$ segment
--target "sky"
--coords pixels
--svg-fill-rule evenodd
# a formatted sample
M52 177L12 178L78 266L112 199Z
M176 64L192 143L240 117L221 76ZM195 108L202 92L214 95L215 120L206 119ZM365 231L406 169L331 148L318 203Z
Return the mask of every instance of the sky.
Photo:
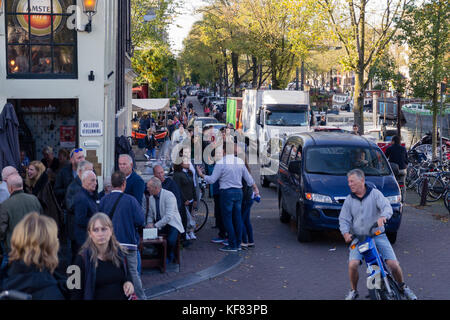
M178 54L182 49L182 44L183 40L187 37L191 28L194 23L202 18L201 14L194 15L194 10L206 4L206 2L202 0L185 0L184 8L182 14L175 19L174 24L171 25L169 29L169 37L173 53Z

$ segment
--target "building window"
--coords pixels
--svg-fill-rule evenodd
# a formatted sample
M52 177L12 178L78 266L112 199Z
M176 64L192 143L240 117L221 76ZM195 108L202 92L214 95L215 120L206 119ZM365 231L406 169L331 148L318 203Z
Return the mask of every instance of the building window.
M69 29L75 13L71 7L76 4L76 0L6 0L6 19L7 74L8 78L77 78L77 31Z

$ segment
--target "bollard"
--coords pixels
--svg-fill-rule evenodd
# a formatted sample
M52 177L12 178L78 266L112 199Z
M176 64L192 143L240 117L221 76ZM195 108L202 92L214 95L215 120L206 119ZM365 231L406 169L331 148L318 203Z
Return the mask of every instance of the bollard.
M426 176L423 181L422 189L421 191L421 195L420 206L424 206L426 205L426 201L428 190L428 180Z

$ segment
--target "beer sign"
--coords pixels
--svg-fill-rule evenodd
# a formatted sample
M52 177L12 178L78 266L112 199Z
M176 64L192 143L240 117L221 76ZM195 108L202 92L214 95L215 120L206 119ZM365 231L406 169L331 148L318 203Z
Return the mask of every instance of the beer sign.
M19 13L28 13L30 14L17 15L17 19L20 26L27 32L31 29L31 33L32 35L41 37L50 35L52 32L52 18L53 20L53 30L57 30L62 21L62 16L56 15L51 16L51 13L58 14L62 14L62 8L59 0L19 0L17 3L16 12ZM28 6L28 1L30 1L30 9ZM52 1L53 3L53 12L52 9Z

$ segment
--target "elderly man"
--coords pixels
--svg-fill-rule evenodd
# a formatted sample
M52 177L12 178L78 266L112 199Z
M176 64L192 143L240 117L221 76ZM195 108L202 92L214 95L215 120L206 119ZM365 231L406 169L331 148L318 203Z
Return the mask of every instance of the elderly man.
M393 212L392 208L389 202L379 190L372 188L365 183L365 176L363 171L359 169L353 169L347 175L351 194L346 197L339 216L339 226L346 243L352 242L352 235L362 235L369 234L370 230L375 223L380 227L385 225L388 219L392 216ZM392 272L393 276L399 285L402 293L410 300L418 299L410 288L405 285L401 268L387 236L384 233L374 238L377 248L386 261L386 263ZM359 277L358 268L363 258L357 248L353 248L350 252L348 265L351 289L345 300L354 300L358 297L357 286Z
M14 174L8 177L8 190L11 196L0 205L0 241L4 252L2 264L0 268L0 273L3 273L7 265L8 259L8 253L11 249L11 237L14 229L24 216L31 212L37 212L43 214L43 209L37 197L33 195L24 193L23 186L23 180L18 174Z
M74 236L75 240L73 244L72 252L78 252L81 247L85 242L87 234L87 227L89 219L96 213L98 212L98 207L96 201L95 192L97 184L96 176L94 172L90 170L83 172L81 177L82 187L74 198Z
M139 204L142 206L145 188L145 183L143 179L133 170L133 159L127 154L123 154L119 156L118 164L120 171L125 174L127 181L126 186L125 193L135 197Z
M65 199L65 206L67 210L66 221L66 230L68 238L71 242L72 251L72 255L74 258L77 254L75 250L79 249L75 242L76 238L74 232L75 223L74 208L74 201L75 197L79 192L82 188L82 184L81 179L84 172L89 171L93 171L93 165L91 162L84 160L79 163L77 169L77 176L70 184L67 189Z
M177 238L179 233L183 233L185 232L177 206L177 201L173 193L162 188L161 182L157 177L152 177L147 184L147 188L151 196L149 208L149 213L147 217L147 228L157 228L162 233L167 235L168 255L168 263L172 263L175 256L175 250Z
M8 178L9 177L13 175L17 175L18 173L17 169L11 166L10 166L3 168L3 169L1 173L2 179L4 181L0 181L0 204L4 201L9 198L10 194L8 190L7 182Z
M70 154L70 164L60 170L56 178L54 189L55 195L60 203L64 202L66 191L71 182L74 180L77 175L77 167L80 162L86 160L82 148L78 148L72 150Z

